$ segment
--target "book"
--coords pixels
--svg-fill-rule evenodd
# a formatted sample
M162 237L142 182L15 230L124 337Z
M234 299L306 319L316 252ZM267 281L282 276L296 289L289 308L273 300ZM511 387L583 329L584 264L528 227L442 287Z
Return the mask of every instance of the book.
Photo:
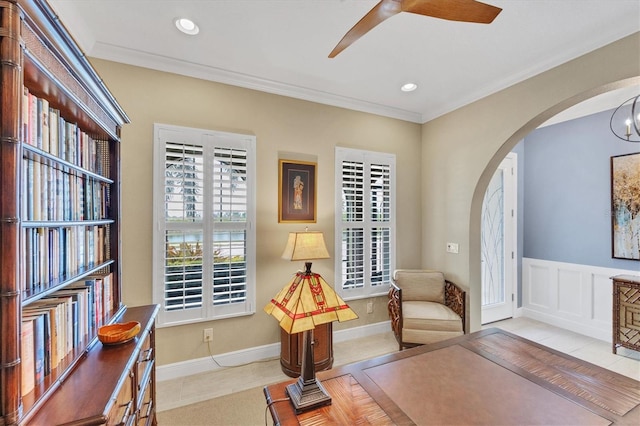
M47 214L48 202L48 198L49 194L47 172L49 168L46 164L38 163L40 167L40 190L38 194L40 198L40 207L39 220L48 220Z
M22 141L26 143L30 143L29 127L30 121L30 96L29 91L27 87L23 87L23 93L21 115L21 120L22 124L21 131L21 137Z
M27 175L26 178L27 186L25 195L26 203L26 220L34 220L34 161L26 158L26 171Z
M36 98L36 104L35 109L36 107L35 115L31 118L35 119L36 141L35 146L40 149L44 148L43 147L42 142L42 120L43 98Z
M34 251L33 242L33 228L24 228L25 240L25 254L24 258L25 268L25 283L24 285L26 293L30 295L33 290L34 272L33 255Z
M37 301L29 305L24 312L27 317L44 316L45 326L44 342L45 356L45 375L48 375L56 367L61 359L59 345L60 340L58 327L59 315L59 306L54 301L50 301L45 298Z
M44 380L45 348L45 339L44 335L45 331L44 319L44 315L36 315L34 319L34 382L36 385L40 383Z
M86 279L81 283L74 283L76 284L69 288L81 288L80 285L87 290L86 296L87 302L87 310L86 314L87 318L88 335L93 335L97 334L96 309L95 305L96 303L94 295L95 291L95 279Z
M59 134L58 127L60 118L59 115L59 110L50 107L49 112L49 139L50 153L55 156L59 156Z
M37 101L37 97L30 93L28 95L29 110L28 129L29 138L25 141L29 144L33 146L38 146L37 141L37 118L38 112Z
M48 100L43 98L44 99L39 99L40 110L39 111L39 115L41 134L40 136L41 140L42 150L46 152L50 152L50 146L49 142L50 140L49 117L49 104Z
M32 220L41 220L41 196L42 192L41 187L41 164L32 160L33 168L33 190L29 192L32 197L33 201L33 211Z
M23 318L21 325L21 394L23 397L33 390L35 386L35 366L34 362L35 358L34 345L34 319Z
M55 216L55 220L60 221L64 219L63 206L64 206L63 191L63 173L60 169L56 169L55 186L55 192L54 196L56 201Z

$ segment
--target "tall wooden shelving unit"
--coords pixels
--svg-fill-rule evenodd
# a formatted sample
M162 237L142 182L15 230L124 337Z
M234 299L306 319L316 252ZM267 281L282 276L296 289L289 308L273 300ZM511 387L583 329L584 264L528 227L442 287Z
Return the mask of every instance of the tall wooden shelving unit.
M0 0L0 277L0 425L26 424L39 418L55 424L70 421L101 423L118 422L113 415L120 410L126 423L155 424L154 404L151 400L155 391L154 344L154 322L157 306L126 309L121 300L120 196L120 129L129 119L45 0ZM27 394L22 391L22 371L27 354L21 354L23 314L37 304L85 281L92 274L110 274L110 306L105 305L100 317L75 347ZM64 121L76 127L87 137L98 141L83 161L62 154L60 150L33 144L27 129L24 88L34 97L45 101ZM143 329L137 341L109 351L96 340L97 326L118 320L139 320ZM42 183L40 190L46 197L37 200L47 205L60 205L63 216L50 212L43 216L28 214L35 199L32 176L28 168L39 168L57 183ZM92 378L87 379L84 372L93 370L97 376L103 375L106 385L104 401L98 401L97 408L65 393L71 388L91 394ZM60 182L61 177L71 182L72 191L77 192L74 202L55 192L53 188L65 188ZM82 210L100 213L68 216L65 211L79 200ZM59 234L78 232L81 236L68 246ZM43 247L31 244L37 232L48 235ZM61 257L85 259L68 268ZM124 400L122 409L113 406L112 395ZM38 274L46 279L34 280L34 263ZM75 419L75 411L91 419ZM98 235L104 244L96 244L93 237ZM92 251L100 246L100 257ZM92 410L82 414L81 407ZM96 161L86 162L93 155ZM145 403L147 412L140 411Z

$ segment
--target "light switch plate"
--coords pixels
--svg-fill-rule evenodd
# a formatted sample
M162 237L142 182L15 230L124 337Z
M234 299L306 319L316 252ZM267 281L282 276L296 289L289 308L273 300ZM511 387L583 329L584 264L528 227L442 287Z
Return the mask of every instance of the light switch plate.
M458 243L454 243L448 242L446 247L446 251L450 253L458 254L459 252L459 247Z

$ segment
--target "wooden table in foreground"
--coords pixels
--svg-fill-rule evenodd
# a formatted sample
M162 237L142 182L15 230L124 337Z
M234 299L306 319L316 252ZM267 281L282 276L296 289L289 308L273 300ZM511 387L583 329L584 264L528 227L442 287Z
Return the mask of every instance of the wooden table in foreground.
M265 387L264 393L275 425L315 425L326 424L391 425L503 424L556 425L636 425L640 424L640 382L530 341L499 329L488 329L435 344L422 346L318 373L318 377L332 397L331 405L296 415L290 402L286 400L285 389L293 380Z

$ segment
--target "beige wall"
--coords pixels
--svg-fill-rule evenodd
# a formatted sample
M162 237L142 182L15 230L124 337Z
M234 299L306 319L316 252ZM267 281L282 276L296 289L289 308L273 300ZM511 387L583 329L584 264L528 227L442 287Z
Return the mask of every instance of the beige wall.
M334 148L340 146L395 153L397 162L398 248L398 267L419 267L421 258L420 155L421 146L420 125L196 79L100 60L91 61L133 122L124 127L122 133L122 208L123 300L131 306L152 303L152 161L153 123L160 123L256 135L258 156L257 221L257 299L256 315L159 329L157 335L158 361L160 365L208 356L207 346L202 343L202 328L213 327L214 333L213 354L222 353L278 342L280 333L277 322L262 311L263 306L288 280L293 272L302 266L279 259L289 231L304 230L304 224L279 224L277 206L278 158L299 155L301 159L314 158L318 164L318 222L309 228L324 231L329 250L333 257L334 221ZM348 328L387 320L386 296L375 299L374 314L366 314L366 299L349 303L361 318L347 323L334 325L334 329ZM314 269L333 284L333 260L314 261Z
M203 327L214 327L213 353L222 353L279 341L277 324L260 309L298 266L279 259L287 232L303 228L295 225L277 223L277 159L284 152L318 159L318 223L311 228L324 231L329 249L333 253L334 187L334 147L341 146L396 153L398 168L398 267L408 268L421 266L445 271L449 278L470 288L470 329L477 330L480 324L480 207L487 183L502 158L523 137L548 118L574 104L622 85L640 82L640 34L635 34L423 125L419 125L230 86L99 60L92 61L133 122L123 129L122 163L123 183L123 268L124 302L130 306L151 303L152 132L153 122L254 134L257 138L258 166L258 202L257 311L255 315L187 326L164 328L158 331L158 359L160 365L207 356L207 348L201 341ZM387 320L385 298L376 298L373 314L365 314L366 299L350 303L361 318L335 327L339 329ZM314 270L333 281L332 260L314 262ZM459 242L460 255L445 253L446 242Z
M422 203L423 217L422 260L423 266L441 270L450 278L470 288L470 327L473 332L480 327L480 211L485 189L497 166L507 153L528 133L555 114L583 100L624 85L640 84L640 32L497 93L425 124L422 129ZM445 253L446 242L460 243L460 254Z

